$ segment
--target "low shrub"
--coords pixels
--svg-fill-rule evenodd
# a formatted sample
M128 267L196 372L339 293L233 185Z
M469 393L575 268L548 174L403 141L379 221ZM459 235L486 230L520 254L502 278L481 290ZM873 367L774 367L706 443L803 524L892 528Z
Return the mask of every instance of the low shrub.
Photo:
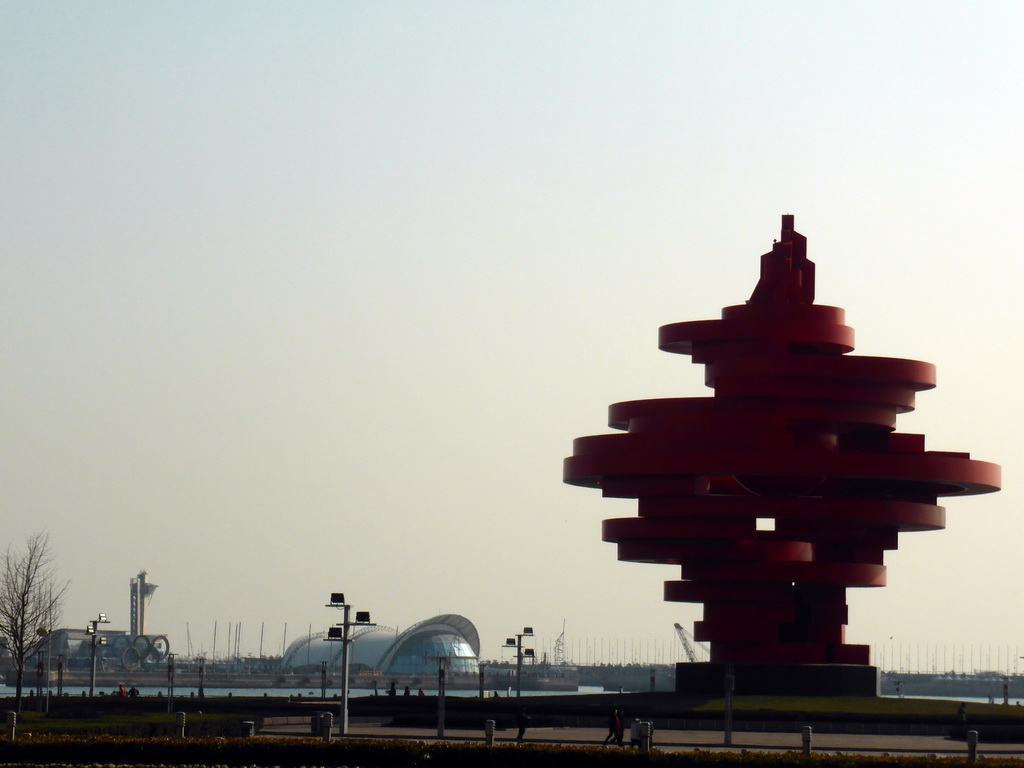
M172 737L177 735L178 729L175 714L114 715L93 716L84 718L50 714L46 716L34 713L22 714L18 721L18 734L31 733L35 735L108 735L132 738ZM190 715L186 718L186 732L189 737L243 736L248 733L242 716L225 714ZM261 725L260 718L247 718Z
M0 737L0 762L7 768L23 766L35 768L46 765L77 766L200 766L298 768L306 766L360 766L364 768L875 768L933 768L938 761L944 767L969 766L965 758L946 758L939 761L923 757L895 757L817 753L807 758L796 752L728 752L704 750L673 752L612 749L594 746L522 745L505 744L488 748L481 743L442 742L430 744L413 741L365 739L322 740L286 738L239 738L137 739L109 736L42 736L9 741ZM1024 768L1024 759L1000 758L1000 768Z

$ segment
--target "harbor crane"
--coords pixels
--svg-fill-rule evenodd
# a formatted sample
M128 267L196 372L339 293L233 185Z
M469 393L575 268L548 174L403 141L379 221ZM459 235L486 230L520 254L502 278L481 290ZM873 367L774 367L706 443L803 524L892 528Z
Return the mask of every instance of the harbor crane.
M676 622L674 627L689 662L694 663L698 661L696 649L701 649L702 654L707 655L707 648L701 644L697 643L693 635Z
M566 665L565 650L565 621L563 618L563 627L562 632L555 642L553 653L553 664L557 666Z

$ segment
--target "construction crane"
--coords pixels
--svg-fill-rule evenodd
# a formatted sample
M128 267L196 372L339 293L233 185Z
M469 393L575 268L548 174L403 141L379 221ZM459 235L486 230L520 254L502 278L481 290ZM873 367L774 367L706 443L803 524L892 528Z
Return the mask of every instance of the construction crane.
M561 635L556 640L553 651L553 661L554 665L559 666L566 664L565 653L565 621L563 618L563 627Z
M678 623L674 623L674 627L687 657L689 662L696 663L698 660L696 650L698 647L704 654L708 653L706 647L696 642L691 633L686 630Z

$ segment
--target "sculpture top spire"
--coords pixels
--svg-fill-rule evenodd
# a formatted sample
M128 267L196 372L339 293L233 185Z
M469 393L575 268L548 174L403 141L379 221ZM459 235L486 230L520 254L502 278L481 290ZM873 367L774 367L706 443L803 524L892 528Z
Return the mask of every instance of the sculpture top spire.
M806 238L794 230L794 216L786 213L782 218L781 239L774 243L772 251L761 256L760 278L747 304L777 303L782 304L814 304L814 264L806 256Z

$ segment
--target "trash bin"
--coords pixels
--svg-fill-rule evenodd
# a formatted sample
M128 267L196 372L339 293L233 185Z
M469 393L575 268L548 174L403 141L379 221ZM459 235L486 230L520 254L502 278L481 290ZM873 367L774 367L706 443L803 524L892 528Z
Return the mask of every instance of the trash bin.
M321 729L321 735L324 741L330 741L333 722L333 714L330 712L322 712L320 725Z

